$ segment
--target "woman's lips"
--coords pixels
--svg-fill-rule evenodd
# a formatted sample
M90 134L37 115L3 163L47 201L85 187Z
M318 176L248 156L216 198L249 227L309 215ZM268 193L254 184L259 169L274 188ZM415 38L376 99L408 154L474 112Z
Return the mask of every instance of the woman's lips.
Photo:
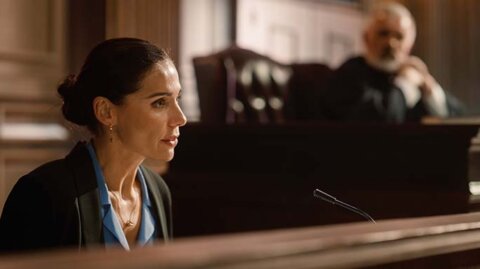
M178 137L176 136L172 136L167 138L161 140L161 141L170 146L175 147L177 145L178 141Z

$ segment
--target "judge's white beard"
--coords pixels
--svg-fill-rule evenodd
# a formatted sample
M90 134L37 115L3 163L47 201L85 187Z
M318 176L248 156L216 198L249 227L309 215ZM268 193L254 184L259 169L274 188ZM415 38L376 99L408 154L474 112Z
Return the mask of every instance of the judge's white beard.
M381 59L374 57L370 55L366 55L366 60L369 65L375 68L388 73L394 73L400 69L401 63L400 61L393 59Z

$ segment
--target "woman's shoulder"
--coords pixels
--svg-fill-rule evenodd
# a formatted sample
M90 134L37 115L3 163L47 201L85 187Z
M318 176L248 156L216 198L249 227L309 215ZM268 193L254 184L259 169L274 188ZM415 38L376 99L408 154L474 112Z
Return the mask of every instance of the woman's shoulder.
M59 159L51 161L50 161L41 165L30 172L25 176L32 177L40 177L50 175L55 176L67 170L66 169L65 159Z
M59 193L59 195L73 195L75 187L75 182L76 173L81 173L77 176L86 177L90 175L90 164L86 150L80 150L85 146L79 142L65 158L54 160L41 165L19 179L16 185L19 185L29 187L39 188L45 191Z
M65 159L60 159L51 161L40 166L20 178L15 186L33 187L40 188L44 190L53 189L63 189L68 181L65 177L68 177L68 173L65 162Z
M71 174L70 170L72 165L88 161L88 154L84 142L78 142L75 146L67 155L66 157L48 162L36 168L23 177L29 178L36 179L44 181L53 180L53 181L58 180L62 181Z

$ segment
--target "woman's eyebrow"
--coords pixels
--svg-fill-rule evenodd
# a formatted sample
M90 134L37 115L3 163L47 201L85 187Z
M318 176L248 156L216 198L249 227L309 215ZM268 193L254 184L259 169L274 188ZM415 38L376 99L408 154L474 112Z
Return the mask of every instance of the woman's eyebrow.
M154 93L146 97L146 99L149 99L154 97L167 96L172 96L172 93L164 92L158 92Z
M148 99L155 97L170 96L171 96L174 94L170 92L156 92L152 94L151 94L145 98ZM179 90L178 95L179 96L183 95L182 94L182 90Z

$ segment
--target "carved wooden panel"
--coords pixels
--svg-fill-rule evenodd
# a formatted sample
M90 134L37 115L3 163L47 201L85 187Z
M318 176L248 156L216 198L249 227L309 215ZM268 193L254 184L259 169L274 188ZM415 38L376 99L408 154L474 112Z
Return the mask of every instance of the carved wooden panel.
M38 63L55 65L60 59L60 55L63 45L62 37L64 14L63 9L64 1L58 0L38 0L34 1L24 0L4 0L0 2L0 22L2 26L0 29L0 59L17 62L18 61L34 62Z
M69 138L69 133L62 125L60 114L61 101L57 96L56 87L65 75L65 21L67 0L1 0L0 5L0 60L0 208L3 208L5 198L18 178L44 162L61 157L66 151L65 140Z
M175 62L178 58L178 23L179 1L175 0L107 0L106 19L106 34L108 38L121 37L136 37L148 40L153 43L165 49L170 55Z
M59 107L60 102L56 94L56 87L65 74L65 35L64 31L65 17L65 1L59 0L40 0L36 1L22 0L2 0L0 4L0 54L0 111L3 122L15 121L15 115L12 119L10 116L18 114L18 111L25 109L23 118L30 112L37 115L44 114L43 118L53 117L57 115L55 107ZM46 108L49 104L53 109ZM36 116L31 119L35 120Z
M238 2L237 23L237 41L239 45L269 56L279 61L287 63L292 62L320 62L335 66L339 65L348 57L360 51L362 46L361 35L363 24L363 16L361 10L353 6L337 5L330 3L311 1L281 0L242 0Z

